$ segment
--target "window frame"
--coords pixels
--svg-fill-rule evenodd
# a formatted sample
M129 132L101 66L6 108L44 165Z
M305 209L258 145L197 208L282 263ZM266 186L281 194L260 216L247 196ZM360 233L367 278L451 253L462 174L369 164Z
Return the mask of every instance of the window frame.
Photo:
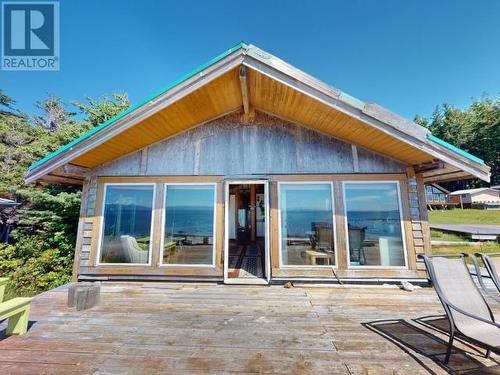
M163 198L161 210L161 214L160 233L161 231L158 265L159 268L215 268L216 266L217 220L217 182L166 182L162 183L163 187ZM163 263L165 232L167 188L169 186L213 186L214 190L213 221L213 233L212 256L212 260L211 264L193 264Z
M408 258L408 251L406 241L406 235L404 225L404 221L402 205L402 198L400 184L399 180L346 180L342 182L343 203L344 209L344 217L346 241L346 253L347 269L378 269L405 270L409 269ZM346 184L376 184L379 183L389 183L396 184L398 201L402 242L403 246L404 259L405 263L404 266L390 266L372 265L374 266L366 265L351 265L350 260L350 250L349 241L348 222L346 193Z
M338 237L336 231L336 213L334 195L334 185L333 181L325 180L315 180L313 181L278 181L277 185L278 205L278 219L279 261L279 268L302 269L338 269L338 245L337 241ZM333 239L335 258L335 265L284 265L282 257L282 221L281 198L281 185L310 185L312 184L317 185L330 185L331 200L332 204Z
M96 262L95 261L96 267L148 267L152 267L153 240L155 216L155 209L156 193L157 191L155 183L141 182L112 182L103 184L102 203L100 213L100 221L97 247ZM153 188L151 211L150 243L149 246L148 263L101 263L102 246L105 222L104 216L106 204L107 186L152 186Z

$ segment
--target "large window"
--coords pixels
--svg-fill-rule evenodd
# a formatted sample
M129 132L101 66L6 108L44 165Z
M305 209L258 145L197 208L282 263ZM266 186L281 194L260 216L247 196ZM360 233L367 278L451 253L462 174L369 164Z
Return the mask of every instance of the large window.
M281 231L281 265L286 266L335 266L335 259L332 193L332 183L279 183L279 196Z
M214 265L214 251L215 189L215 184L165 184L165 207L164 236L162 248L162 263L169 265L183 265L210 266Z
M397 266L402 267L406 266L400 207L399 188L397 182L352 183L344 183L346 216L348 232L350 266Z
M114 184L105 186L103 218L103 225L101 241L99 263L125 264L150 264L152 216L152 209L154 194L154 185L129 185Z

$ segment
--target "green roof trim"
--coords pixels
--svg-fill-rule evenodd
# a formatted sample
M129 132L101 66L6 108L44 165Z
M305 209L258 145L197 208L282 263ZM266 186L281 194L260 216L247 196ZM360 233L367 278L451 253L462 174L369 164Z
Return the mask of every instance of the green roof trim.
M475 162L482 164L484 164L483 160L457 147L433 135L429 133L428 135L427 133L427 139L436 143L457 153Z
M365 105L365 103L361 100L354 97L344 92L340 92L339 99L356 108L360 110L363 110Z
M117 115L96 127L92 129L55 151L49 154L31 165L28 169L28 172L38 167L62 153L70 149L77 144L110 125L135 110L145 105L149 102L155 99L169 90L180 84L233 53L238 50L242 49L247 50L250 46L246 43L242 41L241 42L213 58L204 64L198 67L194 70L175 80L156 93L146 98L138 103L131 106Z

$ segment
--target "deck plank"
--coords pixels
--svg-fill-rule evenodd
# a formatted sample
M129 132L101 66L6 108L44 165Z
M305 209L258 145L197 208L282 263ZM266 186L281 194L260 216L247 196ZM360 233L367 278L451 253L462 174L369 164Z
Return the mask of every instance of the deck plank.
M304 374L409 374L444 373L459 371L498 372L496 361L484 359L475 348L464 344L456 344L467 352L453 355L449 367L441 364L446 338L444 334L414 320L429 315L442 315L443 311L433 290L425 288L409 293L393 287L325 287L303 286L293 288L205 284L106 282L102 285L101 304L89 310L79 312L66 307L67 290L65 286L39 295L34 300L30 317L32 324L27 334L19 337L5 337L5 322L0 324L0 374L184 374L216 374L229 373L246 374L269 373ZM494 305L495 315L500 312Z

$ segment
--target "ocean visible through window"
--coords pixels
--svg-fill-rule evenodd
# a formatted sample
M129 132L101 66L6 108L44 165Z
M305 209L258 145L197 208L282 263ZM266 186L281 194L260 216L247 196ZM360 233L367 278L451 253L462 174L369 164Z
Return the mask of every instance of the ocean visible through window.
M396 182L381 182L379 183L344 183L348 232L350 266L405 266L405 261L403 241L398 186Z

